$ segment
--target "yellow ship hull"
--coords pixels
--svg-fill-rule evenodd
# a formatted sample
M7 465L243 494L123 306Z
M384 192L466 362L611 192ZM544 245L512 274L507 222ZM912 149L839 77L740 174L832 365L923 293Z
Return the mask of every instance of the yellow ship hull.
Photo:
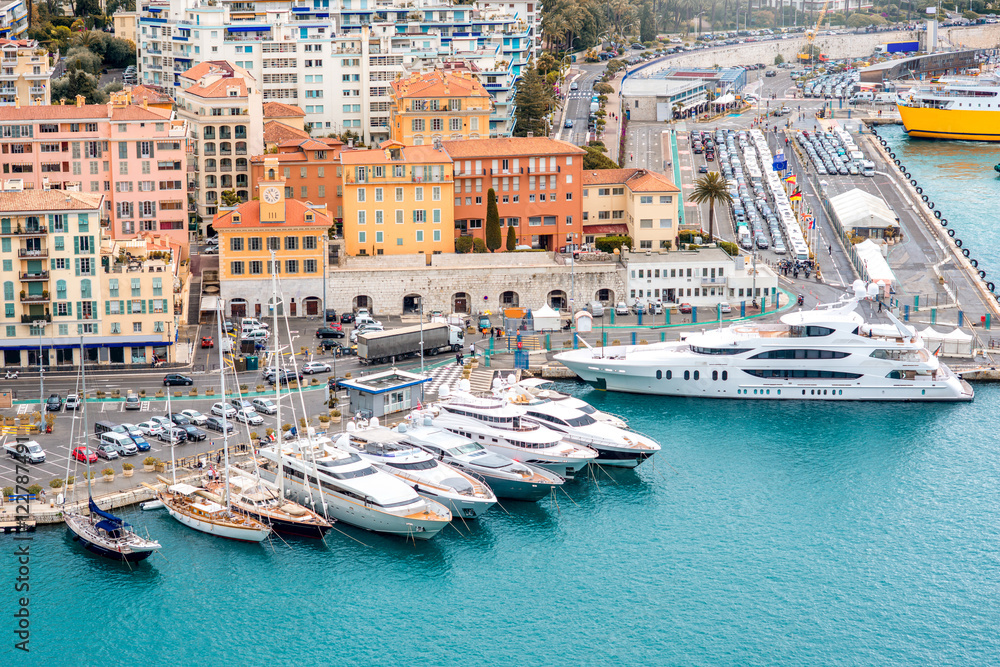
M958 140L983 141L1000 141L1000 107L996 110L975 110L922 108L898 106L904 129L910 137Z

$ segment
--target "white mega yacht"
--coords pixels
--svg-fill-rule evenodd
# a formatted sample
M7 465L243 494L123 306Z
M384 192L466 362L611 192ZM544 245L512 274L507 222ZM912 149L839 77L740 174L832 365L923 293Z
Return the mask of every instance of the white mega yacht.
M564 439L591 448L598 453L595 463L617 467L635 467L660 450L660 444L650 437L603 421L599 421L589 414L561 400L556 400L533 393L518 385L505 388L500 386L494 391L515 405L523 408L527 419L563 435Z
M589 415L596 420L620 428L627 428L627 420L624 416L599 410L587 402L568 394L557 391L552 380L541 378L526 378L519 381L509 383L539 399L547 399L568 407L574 408Z
M409 486L393 476L378 470L356 454L333 447L330 438L310 436L281 443L280 454L276 446L259 449L263 461L259 472L264 480L274 482L279 459L283 468L285 491L297 502L316 508L326 504L326 513L339 521L367 530L418 539L431 539L452 520L451 512L442 504L422 497Z
M887 311L891 324L868 323L856 310L860 301L874 296L873 290L867 293L863 282L856 280L854 296L810 310L784 314L778 324L740 322L729 327L689 334L685 340L650 345L579 349L558 354L555 358L598 389L669 396L779 400L972 401L974 396L973 388L926 349L918 332Z
M453 467L438 460L430 454L405 440L406 424L400 424L395 431L375 424L366 428L356 428L352 421L347 426L347 432L339 436L334 442L335 446L350 453L356 454L382 471L394 476L412 488L423 497L439 502L449 508L453 516L469 519L477 519L498 501L488 485Z
M442 400L434 406L439 411L435 418L435 424L452 432L460 434L480 443L488 449L518 461L546 468L565 478L572 478L575 473L597 458L597 453L588 447L575 444L565 439L563 435L525 418L525 409L495 396L481 397L472 395L463 389L452 394L444 386L439 393Z

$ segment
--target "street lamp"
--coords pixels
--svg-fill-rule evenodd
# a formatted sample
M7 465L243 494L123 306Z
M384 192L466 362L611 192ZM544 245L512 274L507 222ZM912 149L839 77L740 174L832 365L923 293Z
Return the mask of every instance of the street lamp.
M42 333L46 324L46 320L36 320L32 322L33 326L37 327L39 338L39 347L38 360L39 370L40 392L40 403L43 403L45 399L44 394L44 369L42 355ZM81 355L81 364L83 363L83 359Z
M422 375L424 372L424 349L423 326L423 321L424 317L423 312L423 303L422 296L418 296L420 320L420 348L421 370Z

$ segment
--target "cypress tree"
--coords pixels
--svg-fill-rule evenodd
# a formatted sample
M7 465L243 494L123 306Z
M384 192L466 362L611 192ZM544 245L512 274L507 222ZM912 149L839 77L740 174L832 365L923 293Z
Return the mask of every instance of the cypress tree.
M485 234L485 240L486 246L491 253L501 247L502 240L501 235L498 209L497 204L495 190L491 187L488 192Z
M513 252L516 248L516 236L514 230L512 226L508 226L507 230L508 229L506 241L506 250L509 252Z

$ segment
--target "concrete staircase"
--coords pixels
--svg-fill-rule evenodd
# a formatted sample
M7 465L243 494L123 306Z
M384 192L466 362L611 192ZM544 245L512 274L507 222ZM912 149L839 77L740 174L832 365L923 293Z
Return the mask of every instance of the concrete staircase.
M492 390L492 384L494 376L494 371L490 369L478 367L472 370L470 376L470 387L473 392L488 392Z
M202 287L202 281L200 276L191 276L190 285L187 322L192 325L197 325L200 320L200 306Z

